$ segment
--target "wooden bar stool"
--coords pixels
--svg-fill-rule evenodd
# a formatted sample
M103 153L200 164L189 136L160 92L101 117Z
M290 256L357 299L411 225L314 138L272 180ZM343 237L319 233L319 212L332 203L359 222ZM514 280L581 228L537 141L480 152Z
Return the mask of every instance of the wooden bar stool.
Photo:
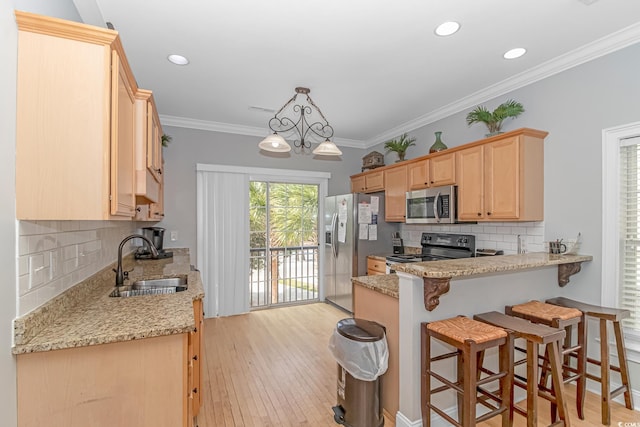
M610 404L612 399L624 392L625 406L629 409L633 409L633 403L629 378L625 345L620 321L630 316L630 310L604 307L588 304L562 297L546 300L547 303L576 309L582 311L587 316L599 319L600 333L600 360L587 357L586 362L600 366L600 377L586 373L586 378L600 382L601 386L601 408L602 424L609 425L611 413ZM607 328L607 321L612 321L616 343L619 366L610 365L609 346ZM611 392L610 378L611 370L619 372L622 385Z
M498 415L502 415L502 427L510 426L509 418L512 376L509 337L505 330L461 316L448 319L421 324L421 375L421 394L422 426L431 427L431 411L435 412L453 425L461 427L471 427L480 422ZM446 390L454 390L457 398L458 412L458 421L455 420L441 409L432 404L431 396ZM498 346L499 358L498 372L483 378L478 367L478 360L484 350ZM445 360L456 356L456 378L455 382L432 370L432 362ZM432 337L455 348L456 351L432 357L431 352L431 341ZM499 394L487 391L483 386L494 381L500 381ZM481 404L490 409L486 414L476 417L476 404ZM431 389L431 382L432 377L444 385Z
M550 327L545 325L532 323L524 319L493 311L475 315L474 319L506 330L512 337L510 341L512 344L517 338L526 340L526 358L516 361L512 355L513 367L525 363L527 367L526 378L513 373L513 384L527 390L526 410L516 405L513 401L513 389L511 397L510 422L513 423L513 411L527 417L527 427L537 427L538 412L537 407L538 395L550 401L557 408L560 421L552 424L570 427L570 422L565 397L560 355L560 343L565 339L565 330ZM539 345L544 345L550 361L552 383L553 381L553 394L538 388ZM510 352L516 348L512 345ZM482 370L482 361L479 366Z
M523 318L532 322L545 325L566 330L565 341L561 351L563 359L563 383L575 381L577 386L576 405L578 416L582 421L584 417L584 405L586 377L586 354L585 347L586 339L585 314L574 308L562 307L533 300L526 303L505 307L505 313L509 315ZM547 364L543 368L539 387L546 387L548 372ZM576 343L572 344L572 330L575 325L578 330ZM578 360L574 368L570 363L570 356L574 356ZM552 404L551 419L553 422L556 417L554 406Z

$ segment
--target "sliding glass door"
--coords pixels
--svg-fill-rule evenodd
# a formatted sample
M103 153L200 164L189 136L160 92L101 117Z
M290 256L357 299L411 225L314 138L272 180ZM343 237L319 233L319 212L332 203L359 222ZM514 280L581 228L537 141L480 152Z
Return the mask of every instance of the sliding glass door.
M250 204L249 208L250 224L250 277L251 309L262 308L279 305L319 300L318 261L318 248L319 186L315 184L283 183L264 181L250 181Z

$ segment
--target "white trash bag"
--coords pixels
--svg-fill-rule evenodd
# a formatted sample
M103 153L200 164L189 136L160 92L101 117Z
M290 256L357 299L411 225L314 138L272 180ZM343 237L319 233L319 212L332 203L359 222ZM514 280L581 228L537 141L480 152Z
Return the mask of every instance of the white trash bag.
M386 334L382 339L371 342L363 342L350 339L340 334L336 328L329 341L329 349L338 363L352 376L358 380L367 381L373 381L386 372L388 365L388 348L386 340Z

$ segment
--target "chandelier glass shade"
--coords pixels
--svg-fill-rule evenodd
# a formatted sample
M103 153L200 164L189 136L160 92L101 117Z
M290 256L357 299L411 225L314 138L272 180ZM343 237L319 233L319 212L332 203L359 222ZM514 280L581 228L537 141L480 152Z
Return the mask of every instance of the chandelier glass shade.
M301 87L295 89L296 94L269 120L269 127L274 133L268 136L258 144L260 149L273 152L288 152L292 149L289 143L278 133L293 133L295 138L293 144L296 152L304 154L311 150L311 139L318 138L325 140L311 152L318 155L338 156L342 154L341 150L330 140L334 132L321 111L309 96L310 89ZM305 95L307 104L295 104L298 95ZM285 114L293 114L292 118Z

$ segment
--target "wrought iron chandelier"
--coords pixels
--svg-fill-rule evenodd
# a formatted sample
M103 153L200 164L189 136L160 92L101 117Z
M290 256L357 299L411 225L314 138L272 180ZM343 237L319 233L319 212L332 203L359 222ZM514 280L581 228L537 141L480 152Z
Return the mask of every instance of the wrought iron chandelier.
M318 155L337 156L342 154L341 150L330 140L334 132L321 111L309 96L310 88L298 87L294 89L296 94L280 108L273 118L269 122L269 128L274 132L259 143L259 148L271 152L289 152L292 148L279 133L297 132L297 136L293 143L296 152L304 154L312 149L310 138L318 137L324 139L311 153ZM299 94L305 95L307 104L294 104ZM288 117L285 110L293 104L290 110L296 117L292 118ZM313 117L314 109L320 117L317 121Z

